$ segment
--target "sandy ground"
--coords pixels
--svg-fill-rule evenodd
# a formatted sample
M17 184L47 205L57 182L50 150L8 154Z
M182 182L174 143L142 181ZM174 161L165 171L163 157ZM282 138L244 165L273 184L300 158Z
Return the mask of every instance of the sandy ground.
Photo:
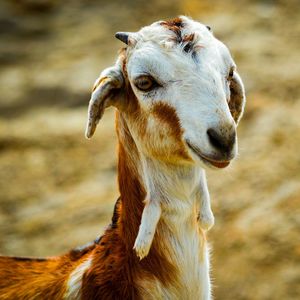
M215 299L240 299L259 300L300 299L300 245L299 240L300 218L299 210L300 202L300 84L300 22L298 1L214 1L174 1L163 4L158 1L146 3L139 1L66 1L62 5L60 1L15 0L0 2L0 190L0 253L9 255L51 256L92 240L100 234L109 222L113 205L118 195L116 184L116 137L114 131L114 110L107 111L93 140L84 140L86 111L91 86L101 70L114 62L120 43L112 37L116 31L133 31L148 23L185 13L211 26L216 36L226 43L232 51L247 90L247 109L239 129L240 154L237 160L227 170L207 173L216 223L209 235L212 251L212 270Z

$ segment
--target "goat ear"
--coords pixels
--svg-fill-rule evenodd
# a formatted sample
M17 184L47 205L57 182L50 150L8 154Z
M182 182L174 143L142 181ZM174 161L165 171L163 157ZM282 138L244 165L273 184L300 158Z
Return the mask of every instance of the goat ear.
M244 86L242 81L238 73L235 71L232 78L230 85L230 93L229 108L235 122L236 122L237 125L243 114L245 104L246 100Z
M97 125L99 121L103 115L105 108L106 108L112 105L117 107L117 101L120 96L119 94L124 84L124 80L122 72L120 67L116 64L115 66L105 69L100 75L96 82L95 82L88 108L88 118L85 135L88 139L92 137L96 129Z

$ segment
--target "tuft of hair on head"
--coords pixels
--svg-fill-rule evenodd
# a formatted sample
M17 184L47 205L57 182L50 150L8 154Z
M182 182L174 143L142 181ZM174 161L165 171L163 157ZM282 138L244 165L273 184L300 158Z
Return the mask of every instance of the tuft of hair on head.
M176 39L178 44L182 42L182 36L181 31L184 26L184 24L182 18L178 17L170 20L160 22L160 25L165 27L175 33Z

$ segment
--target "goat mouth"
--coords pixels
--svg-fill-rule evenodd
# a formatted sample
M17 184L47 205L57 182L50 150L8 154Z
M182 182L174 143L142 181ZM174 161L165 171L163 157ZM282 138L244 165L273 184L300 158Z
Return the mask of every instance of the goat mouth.
M223 168L227 167L230 163L230 161L215 160L215 159L210 158L205 155L201 153L199 149L191 144L187 139L186 142L186 143L188 146L192 151L195 154L205 163L213 166L217 168Z

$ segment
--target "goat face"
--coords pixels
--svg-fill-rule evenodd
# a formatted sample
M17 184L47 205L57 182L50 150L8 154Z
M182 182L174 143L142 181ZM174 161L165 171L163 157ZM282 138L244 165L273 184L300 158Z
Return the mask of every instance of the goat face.
M116 36L128 45L123 56L119 60L115 67L111 68L120 78L117 82L118 87L113 86L113 96L108 97L111 103L124 112L132 134L139 149L147 155L174 163L195 163L205 166L223 168L236 156L237 150L236 128L242 114L245 102L244 90L242 82L236 71L236 66L226 46L215 38L208 27L185 17L181 17L167 22L157 22L143 28L138 33L118 33ZM102 78L116 77L102 74L96 85L96 93Z

